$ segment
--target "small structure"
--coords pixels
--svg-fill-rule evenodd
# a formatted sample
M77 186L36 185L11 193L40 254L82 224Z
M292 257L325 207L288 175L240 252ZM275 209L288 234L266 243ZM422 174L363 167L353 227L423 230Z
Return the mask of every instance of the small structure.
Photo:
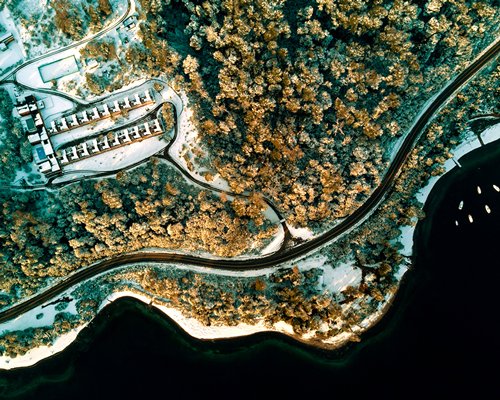
M92 142L93 147L92 148L91 150L93 154L96 154L100 152L100 150L98 144L97 139L93 139Z
M129 31L133 29L137 26L137 18L133 15L129 17L122 23L127 31Z
M63 117L62 119L61 117L60 124L60 129L61 131L68 130L68 127L67 122L65 117Z
M119 103L116 99L113 103L112 113L120 113L121 110L120 107Z
M71 149L71 155L70 159L74 161L74 160L78 160L79 158L79 156L77 152L76 146L72 146Z
M140 98L138 93L136 93L135 92L134 97L131 103L129 103L133 106L137 106L141 104L142 102Z
M95 59L90 59L92 60L88 61L86 65L88 70L91 70L97 68L99 65L98 61Z
M129 133L127 129L125 129L124 128L122 137L123 143L131 142L131 139Z
M60 161L62 165L69 163L69 161L67 155L66 150L63 149L61 153L60 160Z
M79 122L77 118L76 114L73 114L71 117L71 121L70 125L73 127L79 126Z
M102 150L106 150L110 148L110 147L107 136L104 136L102 141L101 144L101 148Z
M85 157L90 155L87 147L87 143L85 142L84 141L81 145L81 153L82 157Z
M110 113L108 105L105 102L103 105L103 111L101 113L102 116L105 117L110 116Z
M39 144L41 143L41 139L39 133L35 133L35 134L28 135L28 140L32 146L33 145Z
M12 33L8 32L0 36L0 51L6 51L8 47L8 44L14 41L14 37Z
M86 123L89 122L89 119L86 111L85 110L81 112L81 121L82 123Z
M22 116L30 115L31 113L31 111L28 105L27 104L23 104L25 105L17 106L16 108L19 115Z
M58 132L58 127L57 129L56 123L55 121L51 121L51 128L49 128L49 132L54 134Z
M39 130L45 127L44 126L43 120L40 113L38 111L35 115L34 113L34 122L37 129L38 130Z
M38 168L41 173L46 174L50 173L52 168L51 165L52 164L48 161L46 161L38 165Z
M114 146L119 146L121 143L119 139L119 134L117 133L114 134L114 139L112 145L110 146L116 147Z
M139 128L138 126L134 126L133 129L133 137L134 139L138 139L141 138L140 131L139 133Z
M162 130L160 123L158 119L155 119L154 122L154 132L157 133L161 132Z
M100 117L97 107L94 107L92 110L93 115L92 113L91 118L93 120L99 119Z

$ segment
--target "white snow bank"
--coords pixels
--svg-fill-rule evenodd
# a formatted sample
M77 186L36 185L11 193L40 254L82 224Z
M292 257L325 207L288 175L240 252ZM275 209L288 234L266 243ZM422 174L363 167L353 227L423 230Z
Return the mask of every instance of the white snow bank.
M322 285L329 293L340 293L349 286L357 287L361 283L362 277L362 270L354 265L354 260L349 260L349 261L341 264L336 267L326 266L323 269L323 280Z
M487 144L499 139L500 137L500 123L494 124L496 125L491 126L485 130L481 133L481 137L484 143Z
M275 252L279 250L281 247L284 241L285 236L284 234L284 230L281 225L280 225L277 233L271 242L265 247L260 251L260 255L267 255Z
M0 334L31 328L48 327L53 325L55 317L58 313L64 313L64 312L77 315L76 302L73 298L62 311L56 310L56 303L43 308L39 306L32 310L27 312L15 319L6 322L0 325ZM39 361L65 349L68 345L74 341L78 333L84 326L80 326L60 336L50 345L41 346L30 350L24 355L13 358L6 356L0 356L0 369L8 369L31 366ZM74 289L74 287L56 297L59 299L63 297L68 297Z
M55 317L58 313L67 312L71 314L76 314L76 302L72 299L68 304L66 308L61 311L56 310L56 304L50 305L45 307L39 306L23 314L15 319L6 322L0 325L0 334L13 331L42 327L51 326L54 322ZM69 297L69 293L72 289L60 295L56 298Z
M57 338L50 346L41 346L30 350L24 355L13 358L6 356L0 357L0 369L11 369L31 366L42 360L62 351L67 347L75 340L79 332L86 326L80 326L73 329Z
M296 228L288 224L287 225L289 230L293 237L298 238L305 240L313 239L315 236L313 232L308 228Z
M262 322L252 325L241 323L235 326L205 326L194 318L185 317L179 310L161 305L151 302L149 297L129 291L121 291L113 294L107 297L101 308L105 305L118 299L124 297L133 297L147 304L150 304L161 311L176 322L180 327L193 337L201 339L208 339L229 338L249 335L266 329Z
M185 92L181 92L181 98L183 105L182 111L178 116L178 135L169 150L170 156L186 171L197 180L205 182L218 189L228 191L230 190L229 184L216 173L212 181L207 181L201 173L210 171L197 167L194 158L194 152L200 149L196 146L199 139L198 132L192 121L193 117L193 110L189 105L189 101ZM193 164L193 168L188 168L188 162Z
M445 171L441 175L431 177L425 186L417 192L416 197L421 203L425 203L434 186L440 178L457 166L454 160L456 160L468 153L482 146L478 138L472 131L468 131L467 135L461 143L450 151L453 155L453 159L447 160L443 165ZM397 241L403 244L403 249L399 250L401 255L408 256L412 255L413 237L415 226L403 226L401 229L402 233ZM480 135L484 143L487 144L500 139L500 124L496 124L483 131Z

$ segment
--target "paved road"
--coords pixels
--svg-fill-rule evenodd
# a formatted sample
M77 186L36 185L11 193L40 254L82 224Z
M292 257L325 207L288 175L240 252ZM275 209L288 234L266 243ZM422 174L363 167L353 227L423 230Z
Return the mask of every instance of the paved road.
M47 53L31 59L20 65L13 70L8 72L4 75L0 77L0 82L12 77L13 77L15 81L18 71L31 64L39 61L43 59L70 49L81 45L89 41L100 37L104 35L115 28L119 25L128 17L135 11L135 3L132 3L132 0L127 0L127 9L125 13L118 19L112 23L107 27L95 34L86 37L78 41L74 42L67 46L62 47L48 52Z
M378 207L392 187L416 142L434 115L453 95L460 88L484 66L498 55L500 48L500 40L493 45L451 82L427 107L421 115L405 139L382 181L365 203L339 224L321 236L290 249L276 253L266 257L247 259L227 259L217 260L178 254L142 253L126 254L103 261L82 269L71 275L61 282L48 289L44 292L9 309L0 313L0 323L16 317L48 301L76 284L103 272L127 265L145 262L151 262L194 265L229 270L256 270L272 267L305 255L334 240L363 222Z

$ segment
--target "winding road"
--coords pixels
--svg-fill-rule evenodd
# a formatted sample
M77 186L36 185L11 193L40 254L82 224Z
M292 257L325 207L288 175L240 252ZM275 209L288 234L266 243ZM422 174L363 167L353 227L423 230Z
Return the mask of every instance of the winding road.
M161 263L184 264L213 268L237 271L246 270L257 270L276 266L285 262L297 259L337 239L366 220L382 202L393 186L403 166L406 162L414 146L430 121L437 112L454 94L458 90L483 67L497 56L500 50L500 41L498 40L449 83L447 87L431 102L427 106L424 112L420 115L407 135L389 167L380 184L373 192L363 205L330 230L320 236L291 248L287 248L265 257L244 259L209 259L188 255L168 253L140 252L122 255L93 264L78 271L41 293L0 313L0 323L10 320L52 299L78 283L104 272L127 265L152 262ZM168 149L165 157L171 162L173 161L168 155ZM174 161L174 164L184 173L183 169ZM189 179L194 179L188 174Z

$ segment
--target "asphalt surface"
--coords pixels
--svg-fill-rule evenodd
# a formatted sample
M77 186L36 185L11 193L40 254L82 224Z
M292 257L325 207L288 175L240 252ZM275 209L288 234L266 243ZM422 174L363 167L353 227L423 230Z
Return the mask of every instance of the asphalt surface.
M416 142L434 115L453 95L456 91L490 61L496 57L500 50L500 41L499 40L470 65L451 82L447 88L438 95L421 115L406 137L380 184L366 201L356 210L339 224L324 234L316 238L292 248L283 250L265 257L246 259L208 259L188 255L152 253L144 252L121 255L81 269L54 286L39 294L0 313L0 323L10 320L52 299L78 283L104 272L127 265L148 262L193 265L228 270L257 270L272 267L307 254L346 233L365 220L377 207L391 189L403 166L407 160Z

